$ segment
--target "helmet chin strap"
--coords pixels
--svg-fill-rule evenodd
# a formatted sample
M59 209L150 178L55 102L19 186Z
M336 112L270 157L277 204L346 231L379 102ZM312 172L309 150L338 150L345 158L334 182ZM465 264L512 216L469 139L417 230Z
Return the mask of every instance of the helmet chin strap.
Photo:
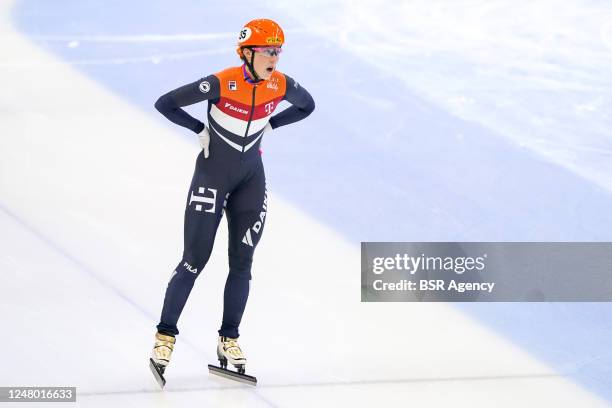
M255 81L258 82L262 80L263 79L259 77L254 68L254 57L255 53L251 47L244 47L252 51L251 52L251 57L250 62L247 60L243 52L242 58L250 72L252 74Z

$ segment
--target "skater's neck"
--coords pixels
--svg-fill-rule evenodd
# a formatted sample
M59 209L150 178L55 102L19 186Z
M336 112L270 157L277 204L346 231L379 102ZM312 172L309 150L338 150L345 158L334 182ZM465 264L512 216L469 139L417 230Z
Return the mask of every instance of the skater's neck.
M257 80L255 80L253 75L245 64L243 64L242 67L243 74L246 81L252 84L254 84L258 83L262 81L261 79Z

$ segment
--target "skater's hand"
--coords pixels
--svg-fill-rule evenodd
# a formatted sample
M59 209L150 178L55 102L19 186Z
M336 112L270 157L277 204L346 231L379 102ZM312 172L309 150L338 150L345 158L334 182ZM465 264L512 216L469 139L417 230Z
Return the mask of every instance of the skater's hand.
M204 128L201 133L198 134L199 142L204 152L204 157L207 158L209 157L209 151L210 135L207 127L204 127Z

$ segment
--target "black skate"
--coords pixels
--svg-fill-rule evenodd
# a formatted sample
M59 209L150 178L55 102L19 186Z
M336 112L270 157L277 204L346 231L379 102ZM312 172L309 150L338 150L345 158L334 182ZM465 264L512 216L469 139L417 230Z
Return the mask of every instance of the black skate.
M155 363L151 357L149 366L156 380L162 389L163 389L166 383L166 381L163 375L166 367L162 365Z
M208 365L209 373L218 375L225 378L255 386L257 385L257 381L256 377L245 374L245 366L242 364L235 365L236 371L231 370L227 368L228 363L227 358L223 356L217 353L220 366L216 366L211 364Z
M176 340L174 335L157 332L155 335L155 343L151 355L149 366L156 380L162 389L165 385L166 381L163 375L168 364L169 364Z

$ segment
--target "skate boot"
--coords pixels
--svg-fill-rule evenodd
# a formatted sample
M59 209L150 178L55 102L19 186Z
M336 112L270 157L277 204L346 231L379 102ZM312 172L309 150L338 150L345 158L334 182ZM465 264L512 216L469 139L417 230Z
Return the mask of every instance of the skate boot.
M220 367L208 364L209 372L229 379L243 382L254 386L258 383L256 377L245 374L246 359L239 346L236 338L232 338L220 336L218 339L217 354L220 365ZM227 368L228 362L235 367L237 371L234 371Z
M228 362L236 367L237 370L240 374L245 372L246 359L239 346L236 338L232 338L221 336L219 336L218 340L217 355L222 368L226 368Z
M175 342L175 336L164 334L157 332L155 335L155 341L150 360L150 368L157 381L162 388L165 386L166 381L163 375L167 366L168 366L173 350Z

